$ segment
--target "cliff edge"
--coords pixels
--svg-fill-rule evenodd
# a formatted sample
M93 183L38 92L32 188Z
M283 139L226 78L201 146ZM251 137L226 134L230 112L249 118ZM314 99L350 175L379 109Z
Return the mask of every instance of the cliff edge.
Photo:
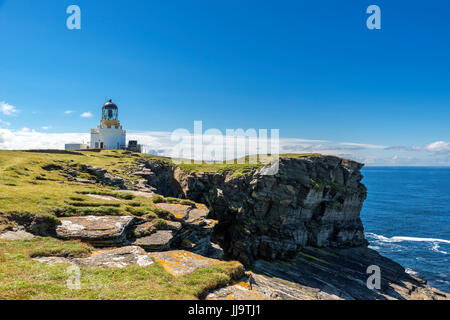
M237 259L248 265L252 264L254 260L260 258L272 260L292 258L300 248L307 246L320 247L351 247L368 245L364 237L360 213L367 190L361 182L362 176L360 172L362 164L352 161L331 156L307 155L284 157L279 158L278 171L275 175L266 175L267 166L252 168L246 172L237 174L233 171L213 172L186 171L181 167L167 167L163 171L160 163L146 162L148 169L160 172L149 178L147 182L159 193L182 197L206 204L210 210L210 217L219 220L214 236L223 248L227 257ZM167 190L167 186L173 186L172 190Z

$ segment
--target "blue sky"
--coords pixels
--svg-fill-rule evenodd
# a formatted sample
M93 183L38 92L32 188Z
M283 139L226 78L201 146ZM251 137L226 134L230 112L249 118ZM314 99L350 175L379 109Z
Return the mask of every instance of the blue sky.
M439 1L264 1L238 0L170 1L0 0L0 148L19 148L45 142L87 139L85 134L98 123L102 104L110 97L119 105L120 120L127 130L143 139L151 149L164 149L165 140L157 137L178 128L193 130L193 120L202 120L204 128L278 128L286 151L315 151L346 156L371 164L450 165L450 37L449 1ZM368 30L366 8L372 4L379 5L382 16L382 30ZM68 30L66 8L74 3L81 8L81 30ZM303 139L293 144L291 139Z

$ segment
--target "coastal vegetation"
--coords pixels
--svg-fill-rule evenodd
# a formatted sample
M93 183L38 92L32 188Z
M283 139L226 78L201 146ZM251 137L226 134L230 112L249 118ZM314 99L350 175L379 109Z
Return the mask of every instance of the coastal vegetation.
M84 257L95 249L83 243L71 241L62 241L51 238L37 238L33 239L10 241L0 241L0 300L52 299L90 299L147 299L169 300L182 299L198 299L211 289L225 285L230 282L234 274L241 266L233 262L202 268L179 278L167 273L161 264L155 263L145 267L137 266L129 266L121 269L115 268L81 267L81 274L80 289L72 290L68 288L66 282L71 275L67 271L67 265L58 264L54 265L43 264L30 258L52 255L62 257Z

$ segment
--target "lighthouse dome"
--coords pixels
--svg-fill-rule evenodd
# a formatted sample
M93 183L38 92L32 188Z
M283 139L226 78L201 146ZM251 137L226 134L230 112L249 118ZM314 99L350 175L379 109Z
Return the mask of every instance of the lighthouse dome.
M117 105L113 103L111 99L108 102L103 105L102 110L102 120L118 120L118 109Z

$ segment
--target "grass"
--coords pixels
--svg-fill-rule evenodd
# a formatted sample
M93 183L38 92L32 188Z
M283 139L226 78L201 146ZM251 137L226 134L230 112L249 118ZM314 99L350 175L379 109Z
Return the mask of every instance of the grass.
M34 238L36 239L14 241L10 242L0 241L0 300L27 299L31 300L42 299L46 300L65 299L168 299L197 299L203 297L207 291L225 285L242 272L241 266L234 262L230 262L223 265L200 269L191 274L176 278L166 272L160 264L156 263L146 267L131 266L121 269L115 268L81 267L81 288L77 290L71 290L67 288L66 283L70 275L67 271L67 265L48 265L31 260L31 258L52 253L61 256L83 256L90 252L91 248L78 242L68 241L64 242L49 238Z
M81 173L77 168L87 164L103 168L115 175L120 176L130 181L134 179L131 174L144 160L156 160L175 166L174 162L168 158L159 157L114 150L104 150L100 152L81 151L74 153L56 153L13 151L0 151L0 215L20 214L31 214L47 216L100 215L133 215L154 218L172 219L171 214L167 211L156 208L154 203L173 203L194 206L193 202L189 200L157 196L152 200L148 198L120 192L111 187L92 184L88 185L71 180L67 171L76 170L81 178L89 180L94 178L86 173ZM232 177L237 177L257 169L274 159L260 156L248 156L228 163L204 162L200 164L189 162L178 165L186 171L226 173ZM91 194L112 197L117 201L107 201L88 196ZM319 156L316 154L286 154L279 157L294 157ZM319 183L315 182L317 187L322 187Z
M58 217L80 215L128 215L145 216L149 218L171 218L170 212L155 207L151 199L126 193L120 192L111 187L95 185L88 185L69 180L70 176L65 171L74 169L87 164L107 169L110 173L125 178L130 181L134 178L129 173L134 171L142 161L153 159L168 161L164 158L141 154L131 154L126 152L113 150L105 150L100 152L91 152L85 151L74 154L15 151L0 151L0 216L21 215L38 215L48 217ZM114 197L115 201L107 201L89 196L96 195ZM79 177L85 179L93 178L88 174L75 169L79 173Z
M182 159L175 159L171 162L186 172L196 172L215 173L226 174L233 178L247 174L259 169L277 159L276 155L273 156L269 155L253 155L251 156L246 156L241 158L228 161L216 162L207 162L209 161L196 162L192 160ZM317 157L323 156L321 154L313 153L297 154L289 153L287 154L281 154L277 156L281 159L286 158L294 158Z
M182 199L171 197L164 197L159 195L155 195L152 200L154 204L155 203L161 203L178 204L185 205L189 206L194 207L196 206L195 202L194 202L190 200Z
M162 161L170 165L176 164L168 158L158 157L150 155L138 154L115 150L104 150L100 152L81 151L74 153L54 153L15 151L0 151L0 213L6 214L20 211L44 215L53 215L64 210L67 206L91 208L95 214L94 207L104 208L105 201L87 196L89 194L108 196L117 198L119 204L109 205L117 207L120 214L131 214L126 208L132 206L144 206L151 207L156 202L176 203L188 205L193 205L191 201L172 198L156 198L154 203L149 199L119 192L111 187L95 185L87 185L74 181L70 181L70 175L59 169L75 169L88 164L103 168L114 174L130 181L136 178L130 174L145 160L155 160ZM204 162L198 164L191 162L179 164L179 167L186 171L226 173L232 177L236 177L256 170L272 159L259 156L248 156L228 163ZM295 157L316 156L316 154L305 154L301 155L287 154L279 157ZM88 173L79 173L79 177L85 179L93 179ZM73 212L84 214L90 210L69 210Z
M224 161L222 162L210 162L204 161L200 163L195 162L190 160L183 160L182 163L175 162L177 166L181 168L184 172L196 172L217 173L230 175L232 177L238 177L251 172L260 168L264 165L258 158L252 157L246 157L242 158L233 160L229 162Z

